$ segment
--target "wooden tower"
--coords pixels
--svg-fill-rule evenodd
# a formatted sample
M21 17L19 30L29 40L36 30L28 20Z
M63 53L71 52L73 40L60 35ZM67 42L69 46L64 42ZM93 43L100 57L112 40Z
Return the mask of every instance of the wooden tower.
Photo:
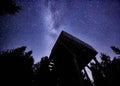
M49 58L54 67L52 71L55 73L53 74L56 78L57 82L56 80L56 85L59 86L78 86L82 85L81 75L80 73L83 68L93 59L94 59L97 53L97 51L92 47L86 43L71 35L64 31L62 31L55 44L52 50Z

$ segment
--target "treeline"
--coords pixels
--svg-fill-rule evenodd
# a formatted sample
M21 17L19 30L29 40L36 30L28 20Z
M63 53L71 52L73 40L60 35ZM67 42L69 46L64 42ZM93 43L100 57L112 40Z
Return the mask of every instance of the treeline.
M120 49L114 46L111 47L111 48L116 55L116 56L111 58L110 56L102 53L100 59L101 57L101 61L99 63L96 59L95 63L91 63L90 67L88 67L91 71L92 72L92 76L94 81L94 85L97 86L120 86Z
M54 66L54 62L50 61L48 57L47 56L42 58L39 63L34 63L34 60L32 56L32 51L25 52L26 48L27 47L23 46L22 47L5 51L2 51L0 54L0 86L8 86L6 85L15 86L19 86L17 85L26 86L57 86L57 80L56 75L54 71L55 67ZM112 60L111 57L105 54L101 54L101 61L99 61L96 59L95 58L95 62L90 63L89 67L88 65L87 67L91 70L93 79L93 81L90 80L86 70L82 71L81 72L82 77L81 75L82 82L84 86L120 86L120 49L115 47L111 47L111 48L116 54L116 55Z

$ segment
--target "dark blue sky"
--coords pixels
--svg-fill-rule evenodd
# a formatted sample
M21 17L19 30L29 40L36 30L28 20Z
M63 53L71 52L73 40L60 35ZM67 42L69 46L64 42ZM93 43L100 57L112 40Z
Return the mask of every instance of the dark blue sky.
M33 51L33 55L35 59L36 62L39 61L42 56L49 56L51 50L61 30L65 30L66 31L94 47L99 53L102 52L112 55L113 55L113 53L109 46L116 45L114 46L120 47L120 0L16 0L17 4L22 7L21 11L15 15L0 16L0 25L3 27L0 27L1 31L0 32L0 46L1 50L11 49L12 48L16 48L24 45L28 47L26 48Z

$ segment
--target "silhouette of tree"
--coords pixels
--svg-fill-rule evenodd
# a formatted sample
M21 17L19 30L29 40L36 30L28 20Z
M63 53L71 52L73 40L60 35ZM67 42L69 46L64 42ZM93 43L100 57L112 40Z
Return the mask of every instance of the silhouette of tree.
M5 15L11 14L15 14L16 12L20 12L18 11L22 8L21 7L16 5L15 1L11 0L0 0L0 16Z
M0 53L0 69L1 67L0 74L0 85L7 85L9 82L9 85L13 86L22 85L22 86L26 85L29 86L27 85L31 86L32 84L33 70L32 66L33 68L34 60L32 56L31 57L32 51L26 52L25 51L26 47L24 46L16 49L14 49L5 51Z
M120 49L114 46L111 46L111 48L116 54L120 54Z
M34 81L35 85L36 86L48 86L50 81L49 77L50 79L50 71L48 66L49 64L49 60L47 56L42 58L41 57L41 61L35 64L34 63L35 71L35 83Z
M31 57L32 51L25 52L26 48L27 47L23 46L21 47L1 52L0 53L0 85L7 85L9 82L9 85L14 86L20 85L23 86L46 86L50 85L51 86L58 86L58 85L62 86L62 84L59 84L60 79L56 74L56 67L54 61L55 60L50 59L46 56L42 58L41 59L38 63L34 64L34 60L32 56ZM112 60L110 56L103 53L101 53L101 57L100 55L101 61L97 61L97 59L93 59L96 61L94 62L93 62L87 67L91 70L94 83L92 83L85 69L85 67L80 73L82 86L119 86L120 84L120 58L116 57L115 56ZM115 47L111 47L111 48L116 54L120 55L119 52L120 49ZM63 82L60 82L61 83Z
M101 56L101 62L97 63L91 63L90 70L91 70L94 81L95 86L119 86L120 84L120 58L114 57L112 61L111 58L111 57L107 55L102 53ZM111 47L113 51L117 54L119 54L119 51L120 49L115 47Z

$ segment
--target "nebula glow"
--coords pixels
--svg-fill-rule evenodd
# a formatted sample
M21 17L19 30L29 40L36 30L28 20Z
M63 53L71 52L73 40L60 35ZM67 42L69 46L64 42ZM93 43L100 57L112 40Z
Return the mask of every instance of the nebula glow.
M17 4L21 6L23 8L20 12L15 15L11 15L0 17L0 26L1 24L0 31L0 50L4 50L8 49L15 48L22 46L27 46L27 49L33 51L33 56L35 60L35 63L39 61L41 57L45 56L49 56L49 55L54 44L62 29L69 33L84 41L92 46L99 52L103 52L113 56L113 52L110 48L110 46L114 45L118 47L120 47L120 18L120 0L28 0L15 0Z

